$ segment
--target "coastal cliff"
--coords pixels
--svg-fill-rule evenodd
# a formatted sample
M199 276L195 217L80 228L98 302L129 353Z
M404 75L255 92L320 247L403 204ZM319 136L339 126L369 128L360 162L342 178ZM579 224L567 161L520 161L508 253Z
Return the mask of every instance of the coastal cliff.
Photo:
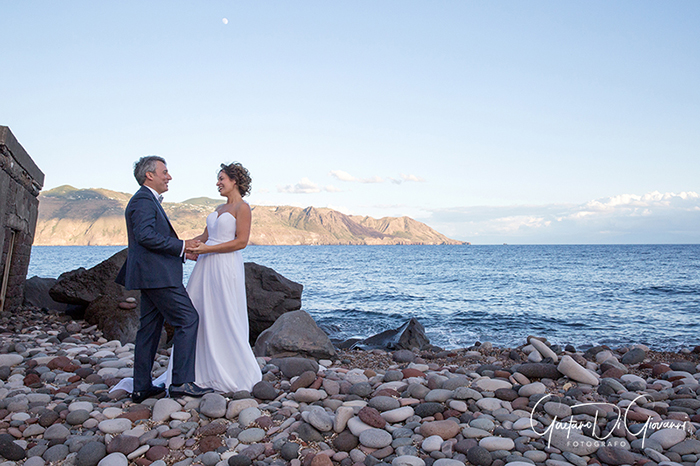
M277 206L251 206L253 212L250 245L328 245L469 244L448 238L422 223L407 217L386 217L379 219L363 216L350 216L328 208ZM127 240L124 210L130 198L130 194L101 189L79 189L69 186L62 186L42 193L39 197L39 215L34 241L34 245L125 245ZM179 203L163 203L164 208L180 237L185 238L196 236L202 232L206 217L222 200L195 198Z

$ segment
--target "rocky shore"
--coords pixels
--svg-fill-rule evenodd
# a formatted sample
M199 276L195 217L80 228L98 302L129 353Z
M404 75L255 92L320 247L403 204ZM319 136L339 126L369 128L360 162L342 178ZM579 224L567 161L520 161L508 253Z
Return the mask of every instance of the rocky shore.
M548 344L545 338L531 338L517 349L499 349L488 343L452 351L426 351L340 350L333 359L258 358L265 378L251 392L215 393L200 399L150 399L135 405L125 391L111 389L123 378L132 375L133 345L106 340L96 326L56 313L27 309L0 321L0 456L6 460L0 466L57 464L83 466L169 465L242 466L386 466L498 466L671 465L700 466L700 443L695 434L700 422L699 352L689 349L676 353L657 353L641 346L618 348L594 347L583 352ZM158 356L156 372L167 364L167 350Z

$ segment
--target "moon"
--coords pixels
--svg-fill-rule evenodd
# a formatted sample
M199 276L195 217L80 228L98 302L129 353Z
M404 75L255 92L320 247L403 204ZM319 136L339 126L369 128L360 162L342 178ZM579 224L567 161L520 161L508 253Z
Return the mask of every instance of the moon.
M225 23L225 25L229 23L227 22L229 22L227 18L223 18L222 21L224 25Z

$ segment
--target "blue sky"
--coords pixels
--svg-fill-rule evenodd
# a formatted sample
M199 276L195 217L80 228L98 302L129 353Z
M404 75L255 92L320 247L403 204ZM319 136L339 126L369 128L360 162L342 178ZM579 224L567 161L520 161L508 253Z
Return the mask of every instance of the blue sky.
M699 243L700 239L700 33L700 2L555 2L383 1L31 2L0 1L0 40L4 44L0 124L9 126L46 175L45 190L64 184L132 192L137 188L131 172L133 162L144 154L164 155L174 178L165 200L179 201L198 196L217 197L214 180L220 162L241 161L253 175L252 204L330 207L349 213L376 217L409 215L457 239L481 243Z

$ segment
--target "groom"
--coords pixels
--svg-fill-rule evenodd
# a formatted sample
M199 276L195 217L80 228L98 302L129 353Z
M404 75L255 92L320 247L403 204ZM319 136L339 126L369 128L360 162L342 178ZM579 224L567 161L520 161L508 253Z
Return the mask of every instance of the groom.
M187 395L197 397L213 391L195 385L195 352L199 318L182 283L185 249L196 246L199 242L194 240L183 241L178 238L160 203L171 179L164 159L157 156L145 156L135 163L134 176L141 187L130 200L125 211L128 236L128 257L116 281L130 290L141 289L141 308L140 327L136 335L134 361L134 387L132 398L137 404L166 390L152 384L151 373L164 321L174 326L172 383L169 388L170 397L175 397Z

